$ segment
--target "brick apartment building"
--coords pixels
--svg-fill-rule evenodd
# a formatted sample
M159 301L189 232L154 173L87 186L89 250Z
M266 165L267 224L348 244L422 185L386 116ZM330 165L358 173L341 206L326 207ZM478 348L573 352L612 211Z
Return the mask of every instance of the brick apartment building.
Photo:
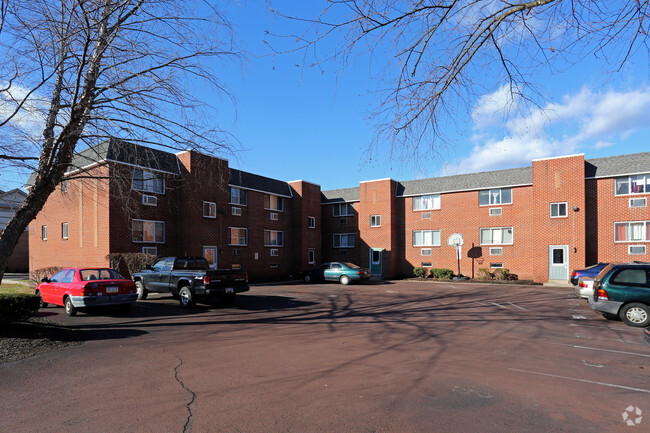
M570 268L579 268L601 261L649 260L650 228L650 152L586 160L580 155L534 160L530 167L409 181L386 179L363 182L357 187L325 191L309 181L285 182L230 168L226 160L190 151L173 154L111 139L75 156L74 168L51 196L41 213L30 225L30 270L55 265L107 265L107 253L146 252L158 255L203 255L219 268L244 267L252 278L286 277L329 260L345 260L369 267L374 275L386 277L410 276L415 266L459 269L466 276L480 268L507 268L521 279L567 281ZM463 236L460 261L447 239L457 232Z
M0 189L0 235L8 223L13 217L16 212L25 199L27 194L19 189L15 189L5 192ZM6 272L27 272L29 263L28 238L27 230L21 235L15 248L7 263Z

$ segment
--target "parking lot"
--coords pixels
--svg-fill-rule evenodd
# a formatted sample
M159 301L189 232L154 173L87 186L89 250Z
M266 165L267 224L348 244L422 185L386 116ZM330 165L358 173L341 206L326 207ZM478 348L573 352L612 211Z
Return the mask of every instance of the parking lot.
M153 295L146 301L139 301L127 316L82 313L68 318L60 307L43 310L50 318L77 329L85 343L0 366L0 431L77 432L444 432L647 431L650 425L650 348L644 345L641 330L593 313L585 301L575 297L572 288L389 281L347 286L332 284L254 286L230 308L202 306L183 311L172 298Z

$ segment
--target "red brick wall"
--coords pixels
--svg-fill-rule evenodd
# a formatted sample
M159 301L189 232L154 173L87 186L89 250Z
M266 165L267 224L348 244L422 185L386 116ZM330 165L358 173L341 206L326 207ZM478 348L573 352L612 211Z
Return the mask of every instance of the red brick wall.
M5 272L27 272L29 269L29 234L27 230L20 236L12 254L9 258Z
M387 278L396 275L397 262L399 255L398 243L397 214L395 193L396 189L395 181L391 179L383 179L374 181L362 182L360 186L360 201L358 205L358 214L360 241L357 247L359 251L359 265L370 268L370 249L382 249L382 275ZM381 218L379 227L371 227L371 216L379 215Z
M344 261L359 264L367 262L367 246L364 246L359 234L359 221L358 210L360 205L359 202L352 203L353 211L353 215L342 217L333 217L333 204L327 204L322 206L322 225L323 229L322 246L322 262L335 261ZM333 234L341 234L343 233L350 233L355 235L355 248L334 248L333 243Z
M302 270L313 268L319 266L322 262L321 258L322 254L322 244L321 231L322 227L321 206L321 191L318 185L303 181L289 182L293 192L293 199L291 200L292 212L292 221L290 229L292 236L291 248L292 254L292 268L291 272L296 275ZM315 257L315 263L312 264L308 263L308 250L314 250ZM315 228L310 228L308 224L309 217L315 217Z

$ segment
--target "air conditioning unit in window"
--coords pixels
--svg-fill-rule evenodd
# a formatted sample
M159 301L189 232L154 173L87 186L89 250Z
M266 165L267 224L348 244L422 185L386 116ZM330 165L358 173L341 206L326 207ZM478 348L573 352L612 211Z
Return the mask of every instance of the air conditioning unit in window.
M489 251L491 256L499 256L503 254L503 248L499 247L491 247Z
M241 216L242 214L242 209L237 207L233 207L231 211L231 214L235 216Z
M421 214L421 219L430 219L431 217L431 213L429 212L425 212Z
M646 246L644 245L632 245L628 247L628 251L629 255L645 255L646 253Z
M630 208L639 207L647 207L647 198L631 198L629 201L629 206Z
M157 247L143 247L142 249L142 253L145 254L157 255Z
M270 212L270 220L274 221L278 221L279 217L278 213L276 213L272 212L271 214Z
M279 256L279 249L271 249L270 252L270 256Z
M157 196L147 195L143 195L142 198L142 202L144 205L157 206Z
M489 215L492 216L498 216L502 215L502 208L490 208L489 211Z

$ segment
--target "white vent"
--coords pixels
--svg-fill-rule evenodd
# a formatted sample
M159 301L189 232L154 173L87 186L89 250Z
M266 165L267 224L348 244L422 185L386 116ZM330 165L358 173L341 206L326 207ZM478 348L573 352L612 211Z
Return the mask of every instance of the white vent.
M276 269L280 267L279 266L278 264L270 264L270 268L272 269Z
M271 214L270 212L270 220L274 221L278 221L279 217L278 213L276 213L272 212Z
M498 216L502 215L502 208L490 208L489 211L489 215L492 216Z
M491 257L492 256L501 256L503 253L503 248L499 247L493 247L489 249Z
M143 195L142 198L142 203L145 205L153 206L157 206L157 198L156 196L148 195Z
M421 214L421 219L430 219L431 217L431 213L429 212L425 212Z
M271 249L270 252L270 256L279 256L279 249Z
M490 267L491 269L504 268L503 263L490 263Z
M143 247L142 249L142 253L145 254L157 255L157 247Z
M641 207L647 207L647 198L631 198L629 201L629 206L630 208Z
M241 216L242 214L242 209L237 207L233 207L231 211L232 215L237 216Z
M629 255L645 255L646 253L646 246L644 245L630 245L628 248Z
M424 256L431 256L432 254L432 249L428 248L426 249L421 249L421 255Z

